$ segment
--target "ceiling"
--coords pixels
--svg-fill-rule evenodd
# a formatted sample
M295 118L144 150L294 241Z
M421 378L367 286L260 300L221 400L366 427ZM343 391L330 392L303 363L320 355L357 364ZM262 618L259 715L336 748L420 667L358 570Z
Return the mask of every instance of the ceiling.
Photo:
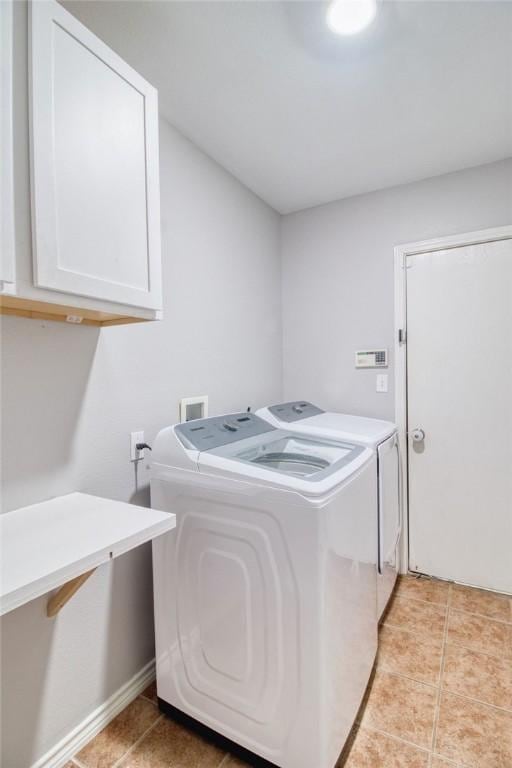
M325 2L278 2L266 1L204 2L69 0L63 4L158 88L161 111L179 130L279 212L286 213L341 198L497 160L512 155L512 2L496 2L492 0L380 2L377 20L366 31L349 39L335 36L325 25Z

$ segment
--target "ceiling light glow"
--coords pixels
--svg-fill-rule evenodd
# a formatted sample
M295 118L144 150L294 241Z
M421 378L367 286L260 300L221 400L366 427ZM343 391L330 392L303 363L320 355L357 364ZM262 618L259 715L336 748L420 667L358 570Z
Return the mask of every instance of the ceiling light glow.
M377 4L376 0L332 0L327 11L327 23L331 30L340 35L351 35L360 32L374 20L377 9Z

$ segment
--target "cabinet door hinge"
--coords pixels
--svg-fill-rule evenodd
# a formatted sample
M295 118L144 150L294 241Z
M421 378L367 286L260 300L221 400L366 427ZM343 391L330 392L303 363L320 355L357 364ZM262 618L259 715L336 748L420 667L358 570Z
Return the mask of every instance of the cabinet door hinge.
M407 340L407 333L405 329L399 329L398 332L398 339L399 343L403 343L405 344Z

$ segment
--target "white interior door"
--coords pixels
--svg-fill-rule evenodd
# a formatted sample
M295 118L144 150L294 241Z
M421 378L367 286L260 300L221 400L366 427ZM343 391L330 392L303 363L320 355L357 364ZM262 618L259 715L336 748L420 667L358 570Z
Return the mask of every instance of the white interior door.
M409 538L411 570L490 589L512 592L512 238L414 255L407 258L407 361L409 460ZM413 429L424 430L424 440L419 433L413 438Z
M58 3L43 0L31 3L31 146L34 241L34 276L36 286L151 309L161 309L158 149L158 107L156 90Z

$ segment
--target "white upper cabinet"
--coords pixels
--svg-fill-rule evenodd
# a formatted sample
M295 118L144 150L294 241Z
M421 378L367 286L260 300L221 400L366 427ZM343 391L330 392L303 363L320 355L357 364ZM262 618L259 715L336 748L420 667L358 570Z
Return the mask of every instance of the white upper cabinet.
M162 306L157 91L55 0L0 0L0 313L40 319L66 321L76 324L103 326L160 319Z
M36 287L154 310L161 309L161 275L158 156L158 107L156 90L57 2L43 0L30 5L30 35L31 169L34 281Z
M12 3L0 2L0 160L0 292L10 293L14 292L15 278L14 218L13 157L13 130L12 97L13 70L12 63Z

